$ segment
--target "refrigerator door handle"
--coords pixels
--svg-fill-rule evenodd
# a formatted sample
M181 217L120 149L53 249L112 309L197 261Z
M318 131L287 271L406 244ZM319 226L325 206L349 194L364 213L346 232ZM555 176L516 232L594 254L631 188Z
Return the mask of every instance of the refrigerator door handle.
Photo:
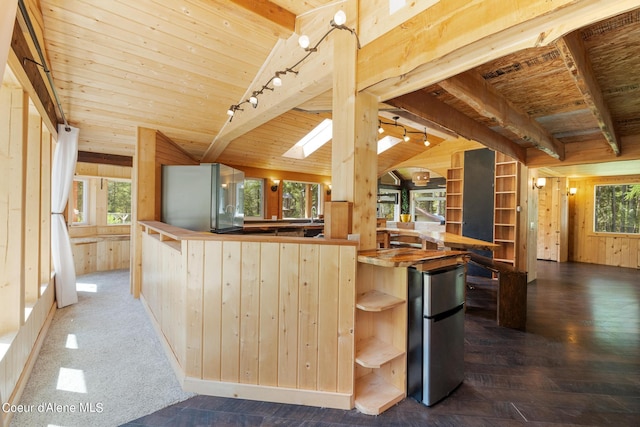
M426 316L425 314L424 318L427 319L437 322L445 319L455 314L464 308L464 304L461 304L449 310L439 313L433 316Z

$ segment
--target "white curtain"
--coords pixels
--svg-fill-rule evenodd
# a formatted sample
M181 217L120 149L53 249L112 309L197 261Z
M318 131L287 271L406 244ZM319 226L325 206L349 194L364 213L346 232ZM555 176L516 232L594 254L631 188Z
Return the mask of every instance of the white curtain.
M10 50L12 34L17 11L18 0L0 0L0 81L4 73L9 50Z
M52 179L51 183L52 189L52 212L51 231L52 259L55 272L55 285L57 305L60 308L77 302L76 281L75 269L71 245L63 212L67 203L73 180L77 158L78 134L80 130L71 126L69 131L65 130L65 125L58 125L58 137L52 167Z

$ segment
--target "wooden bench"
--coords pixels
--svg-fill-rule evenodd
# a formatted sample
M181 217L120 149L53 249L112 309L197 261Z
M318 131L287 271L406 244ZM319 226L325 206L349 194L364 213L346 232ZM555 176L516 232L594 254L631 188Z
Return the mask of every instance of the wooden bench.
M526 326L527 294L527 273L519 271L509 264L499 262L487 257L473 253L469 253L471 262L496 274L498 279L494 279L497 284L497 325L515 329L524 330Z

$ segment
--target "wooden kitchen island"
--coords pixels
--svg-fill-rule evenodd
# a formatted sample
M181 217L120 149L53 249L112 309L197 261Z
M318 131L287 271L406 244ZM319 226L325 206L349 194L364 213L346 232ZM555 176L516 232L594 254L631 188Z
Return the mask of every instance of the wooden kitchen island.
M223 235L190 231L155 221L142 221L137 224L142 230L142 262L141 299L166 347L167 354L184 390L210 395L344 409L357 408L366 414L378 414L406 396L407 265L432 266L463 262L464 252L404 249L357 251L357 242L347 240L256 235Z

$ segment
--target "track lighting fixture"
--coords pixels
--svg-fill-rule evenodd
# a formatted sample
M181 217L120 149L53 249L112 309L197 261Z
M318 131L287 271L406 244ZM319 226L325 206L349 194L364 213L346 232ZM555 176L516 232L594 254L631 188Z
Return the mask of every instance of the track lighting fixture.
M298 40L299 45L308 53L305 56L292 66L287 68L283 71L278 71L263 85L261 89L252 92L252 96L245 100L237 104L231 105L227 112L230 122L234 116L236 111L244 111L239 107L245 103L249 103L256 109L258 105L258 97L263 94L265 90L269 90L273 91L276 87L281 87L283 82L281 77L289 73L298 74L295 69L313 53L317 51L319 46L326 38L329 34L335 30L347 30L356 37L357 47L359 50L361 47L359 39L355 30L346 26L347 17L344 11L339 10L334 16L330 23L331 27L319 40L313 47L310 47L310 41L309 37L305 35L301 35Z
M406 142L410 141L410 137L409 134L419 134L423 135L423 142L425 146L429 146L430 144L427 138L427 133L425 128L424 132L416 131L410 131L403 125L398 122L399 116L393 116L393 122L386 122L379 119L379 123L378 132L380 134L384 133L383 125L393 126L395 127L399 127L403 129L403 140Z

